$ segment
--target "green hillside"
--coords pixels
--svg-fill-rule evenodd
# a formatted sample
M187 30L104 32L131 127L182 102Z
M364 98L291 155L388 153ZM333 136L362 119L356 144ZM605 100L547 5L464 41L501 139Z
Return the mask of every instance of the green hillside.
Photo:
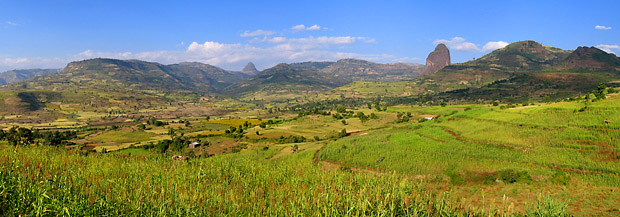
M526 73L541 70L552 66L560 62L568 56L571 52L557 48L542 45L534 41L523 41L513 43L503 48L494 51L478 59L463 63L450 65L435 73L423 76L413 82L425 89L432 90L436 92L473 87L478 87L489 84L496 81L507 79L518 73Z

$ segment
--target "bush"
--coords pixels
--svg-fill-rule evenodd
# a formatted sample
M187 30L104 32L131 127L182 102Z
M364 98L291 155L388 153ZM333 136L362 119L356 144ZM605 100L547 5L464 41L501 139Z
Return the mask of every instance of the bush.
M490 175L488 176L487 176L483 182L483 184L488 185L490 185L496 183L496 178L494 176Z
M506 169L502 170L499 170L497 174L499 179L506 183L524 182L527 183L531 182L532 180L531 176L529 175L527 171L519 171L512 169Z
M457 173L455 168L453 167L450 168L443 172L449 177L452 184L464 184L465 182L465 180Z
M565 173L561 171L556 171L552 176L550 180L554 183L565 185L571 184L570 183L571 179L568 173Z

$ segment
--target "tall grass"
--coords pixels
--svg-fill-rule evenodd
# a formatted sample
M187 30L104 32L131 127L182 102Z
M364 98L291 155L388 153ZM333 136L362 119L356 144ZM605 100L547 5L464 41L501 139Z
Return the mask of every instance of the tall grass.
M18 147L0 146L0 213L9 217L24 214L31 216L49 216L64 215L68 216L169 215L197 216L214 215L257 216L280 216L321 215L338 216L361 215L434 215L465 216L470 214L451 204L445 195L436 196L424 191L420 183L399 175L376 175L325 170L311 163L312 152L305 152L277 161L262 160L259 151L248 151L237 154L219 156L206 159L195 159L188 162L173 162L163 155L139 156L129 156L122 154L92 154L87 156L47 147Z

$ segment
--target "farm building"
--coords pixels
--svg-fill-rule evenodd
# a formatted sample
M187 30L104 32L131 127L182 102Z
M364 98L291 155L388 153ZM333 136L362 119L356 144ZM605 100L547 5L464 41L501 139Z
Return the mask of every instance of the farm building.
M188 147L191 148L196 148L200 146L201 144L197 142L194 142L190 143Z
M431 115L427 114L425 115L421 115L418 117L424 118L426 120L434 120L436 115Z

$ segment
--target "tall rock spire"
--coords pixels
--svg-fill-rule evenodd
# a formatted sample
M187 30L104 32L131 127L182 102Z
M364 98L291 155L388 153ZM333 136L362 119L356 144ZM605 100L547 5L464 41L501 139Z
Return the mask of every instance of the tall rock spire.
M423 71L423 74L427 74L436 72L440 70L444 67L451 64L450 58L450 54L449 50L446 46L445 44L441 43L436 46L436 47L434 51L429 54L426 60L426 65Z

